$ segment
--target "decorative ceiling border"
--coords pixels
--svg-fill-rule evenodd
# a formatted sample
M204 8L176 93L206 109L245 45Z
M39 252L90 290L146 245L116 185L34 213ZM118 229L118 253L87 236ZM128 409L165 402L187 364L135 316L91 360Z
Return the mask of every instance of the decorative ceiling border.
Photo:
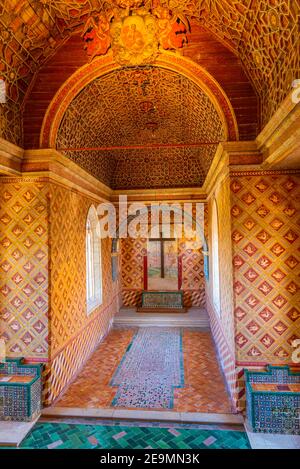
M242 170L244 169L239 170L235 169L233 170L229 170L230 177L231 176L237 177L246 176L246 177L257 176L277 175L278 174L283 175L296 174L300 174L300 169L280 169L266 170L262 169L254 170Z
M49 105L44 117L40 137L40 148L55 148L56 144L56 138L58 130L64 115L68 107L76 95L90 83L94 80L115 70L120 68L114 61L111 52L105 56L97 58L91 62L78 69L60 88ZM192 81L204 91L211 100L222 122L226 140L235 141L239 139L237 120L232 106L229 99L224 91L217 81L201 66L182 56L167 52L163 52L156 61L154 66L163 68L174 71L186 77Z

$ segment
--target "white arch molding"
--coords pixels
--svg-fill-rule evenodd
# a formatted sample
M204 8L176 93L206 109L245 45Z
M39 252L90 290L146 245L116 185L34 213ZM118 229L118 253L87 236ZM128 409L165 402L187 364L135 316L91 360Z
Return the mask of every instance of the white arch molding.
M221 316L221 307L220 284L220 275L219 252L219 230L218 209L216 200L214 198L212 206L212 267L212 279L213 301L214 307L218 315Z
M86 297L87 315L91 314L94 310L102 304L102 273L101 250L101 245L100 226L95 206L91 205L88 212L86 222Z

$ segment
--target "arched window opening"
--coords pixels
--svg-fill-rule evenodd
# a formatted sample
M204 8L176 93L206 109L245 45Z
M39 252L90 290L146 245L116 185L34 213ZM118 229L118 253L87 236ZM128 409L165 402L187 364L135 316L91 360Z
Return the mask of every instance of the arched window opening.
M101 258L101 238L99 235L99 231L100 227L95 207L91 206L89 210L86 225L86 290L87 314L89 314L97 307L102 304L102 281Z
M219 256L219 232L218 213L216 201L214 199L212 209L212 278L213 296L213 300L214 306L216 310L219 315L221 314L220 293L220 279Z

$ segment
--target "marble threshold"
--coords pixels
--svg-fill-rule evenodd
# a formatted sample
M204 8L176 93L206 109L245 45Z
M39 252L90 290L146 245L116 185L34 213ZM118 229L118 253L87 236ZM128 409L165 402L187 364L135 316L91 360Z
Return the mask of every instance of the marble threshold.
M39 419L38 416L36 419L30 422L6 421L0 421L0 446L9 447L18 447L22 442L34 426Z
M90 418L99 418L123 420L154 421L186 423L206 423L240 425L243 424L243 417L239 414L224 414L208 413L186 412L159 411L145 410L112 409L98 408L81 408L59 407L49 407L42 410L42 417L77 417L81 418L85 417Z

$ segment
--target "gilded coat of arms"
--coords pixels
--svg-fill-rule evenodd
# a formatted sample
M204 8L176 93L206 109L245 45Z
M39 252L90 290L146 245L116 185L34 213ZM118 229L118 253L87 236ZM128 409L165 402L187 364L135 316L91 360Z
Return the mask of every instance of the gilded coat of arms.
M83 37L87 54L91 61L95 56L104 55L111 48L113 52L115 60L121 65L139 65L153 62L159 53L160 49L165 49L176 50L182 48L187 42L187 34L189 31L189 24L187 19L177 11L173 14L169 8L161 6L158 2L149 10L143 7L141 0L116 0L118 6L100 14L97 17L89 18L85 26Z
M112 42L111 46L114 54L115 60L122 65L131 64L132 66L154 61L158 53L158 47L157 24L156 18L144 10L130 16L126 16L119 18L113 20L110 30L111 34Z

